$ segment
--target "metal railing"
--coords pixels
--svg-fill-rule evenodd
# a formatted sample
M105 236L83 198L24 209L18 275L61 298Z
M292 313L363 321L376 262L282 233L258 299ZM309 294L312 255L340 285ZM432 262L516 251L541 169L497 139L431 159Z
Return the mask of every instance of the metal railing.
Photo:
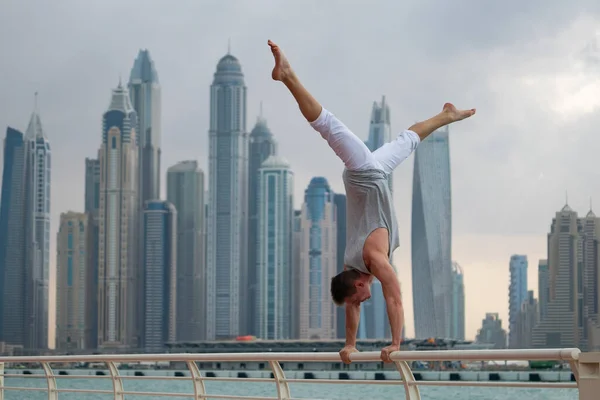
M392 353L391 358L401 378L392 380L324 379L288 379L280 363L287 362L341 362L338 353L223 353L201 354L147 354L68 356L14 357L0 357L0 400L4 400L6 391L46 391L49 400L57 400L60 393L104 394L113 395L115 400L124 400L126 395L177 397L185 397L195 399L293 399L290 389L290 383L328 384L395 385L404 392L407 400L421 400L419 386L465 386L533 388L569 388L578 390L579 400L598 400L600 391L600 353L583 353L574 348L570 349L502 350L438 351L403 351ZM416 380L408 363L412 361L469 361L502 361L506 360L525 361L561 361L569 363L576 382L465 381L432 381ZM197 363L212 362L268 362L272 378L207 377L202 375ZM208 394L204 383L209 381L264 382L273 382L277 397L262 397ZM190 376L163 376L159 377L145 376L125 376L117 369L117 363L148 362L161 362L165 361L186 363ZM191 381L192 393L125 391L123 382L127 379L162 379ZM109 376L85 375L56 375L51 365L58 363L105 363ZM103 378L112 380L112 390L59 388L56 381L60 379L86 379ZM5 363L36 363L42 366L43 374L37 375L9 374L4 371ZM47 387L41 388L5 386L5 378L36 378L46 379ZM380 352L363 352L352 354L351 362L380 362Z

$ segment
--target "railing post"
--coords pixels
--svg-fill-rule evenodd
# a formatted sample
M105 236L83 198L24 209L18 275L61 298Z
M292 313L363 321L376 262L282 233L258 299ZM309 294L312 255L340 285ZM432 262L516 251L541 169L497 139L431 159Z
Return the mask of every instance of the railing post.
M420 393L413 374L411 369L406 361L393 361L400 374L404 385L405 391L405 396L406 400L420 400Z
M107 368L108 368L110 373L113 384L114 400L124 400L124 396L123 391L124 393L123 383L120 377L119 371L114 362L106 361Z
M56 379L53 372L51 366L46 362L42 362L41 364L45 374L47 380L48 390L48 400L58 400L58 392L56 391L57 387L56 383Z
M578 380L579 400L597 400L600 392L600 352L591 352L589 353L581 353L578 362Z
M290 389L283 370L279 362L277 361L269 361L269 364L274 376L274 379L277 387L278 397L279 400L291 399Z
M4 400L4 362L0 362L0 400Z
M188 361L187 364L189 370L193 381L194 389L195 400L200 399L204 399L206 394L205 385L200 371L195 361Z

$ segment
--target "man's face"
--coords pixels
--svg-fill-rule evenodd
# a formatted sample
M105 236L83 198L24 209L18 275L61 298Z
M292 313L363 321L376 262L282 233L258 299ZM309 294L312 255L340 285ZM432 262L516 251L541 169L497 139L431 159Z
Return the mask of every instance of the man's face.
M373 277L371 276L367 279L357 279L355 282L355 288L356 290L354 294L350 296L346 299L346 303L355 304L359 304L370 299L371 297L371 291L370 289Z

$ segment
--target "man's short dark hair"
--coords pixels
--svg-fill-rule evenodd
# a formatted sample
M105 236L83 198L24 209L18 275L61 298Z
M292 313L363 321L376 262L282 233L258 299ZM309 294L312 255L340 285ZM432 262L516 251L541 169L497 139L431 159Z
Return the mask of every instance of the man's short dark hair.
M331 293L333 300L336 305L340 306L344 303L346 298L354 294L356 290L354 283L360 276L360 272L353 269L349 269L343 271L334 277L331 281Z

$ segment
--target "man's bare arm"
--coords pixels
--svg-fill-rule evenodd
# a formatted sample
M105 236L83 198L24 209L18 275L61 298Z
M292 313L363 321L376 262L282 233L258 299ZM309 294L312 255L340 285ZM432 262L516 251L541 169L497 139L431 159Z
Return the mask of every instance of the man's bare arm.
M381 282L383 294L387 305L387 311L391 329L392 337L392 345L399 346L401 342L402 331L404 320L404 315L399 281L393 268L388 262L384 263L375 263L371 268L371 273Z
M346 303L345 307L345 311L346 339L346 346L356 346L356 339L360 318L360 304L350 303Z

